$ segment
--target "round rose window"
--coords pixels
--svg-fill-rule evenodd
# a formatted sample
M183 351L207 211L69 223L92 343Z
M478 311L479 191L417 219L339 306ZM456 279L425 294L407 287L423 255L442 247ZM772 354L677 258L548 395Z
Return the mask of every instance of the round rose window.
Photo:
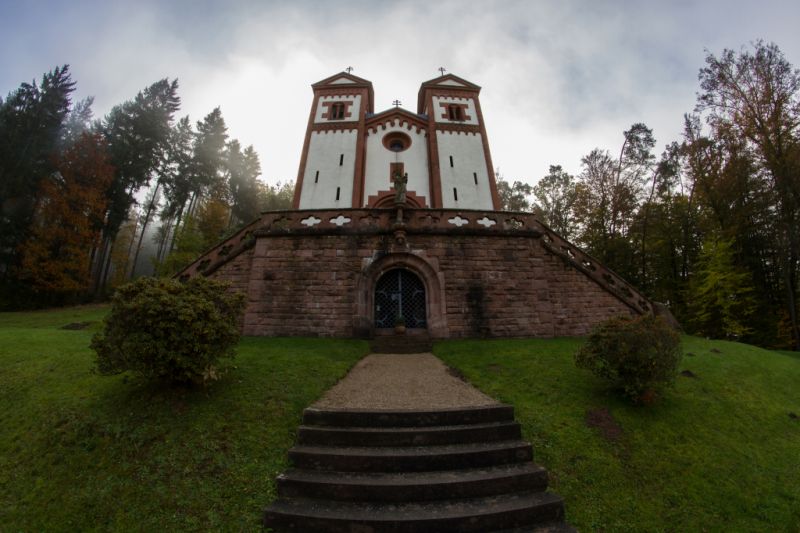
M410 137L404 133L395 131L397 132L391 132L385 135L382 140L384 146L389 150L395 152L400 152L404 151L410 147L412 142Z

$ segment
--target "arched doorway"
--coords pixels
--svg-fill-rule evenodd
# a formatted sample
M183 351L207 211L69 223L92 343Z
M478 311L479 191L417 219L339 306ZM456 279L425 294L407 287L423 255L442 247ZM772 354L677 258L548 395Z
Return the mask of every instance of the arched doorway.
M403 317L407 328L426 328L427 326L425 286L418 276L405 268L398 268L387 271L376 281L374 297L374 319L376 328L393 328L398 317Z

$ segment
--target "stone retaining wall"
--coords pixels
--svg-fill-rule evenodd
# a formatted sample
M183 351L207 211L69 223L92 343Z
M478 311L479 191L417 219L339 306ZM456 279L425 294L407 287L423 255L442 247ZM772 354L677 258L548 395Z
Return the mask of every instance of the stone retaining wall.
M344 337L373 335L374 284L384 272L397 267L409 269L421 278L426 286L428 330L433 338L484 337L546 337L584 335L598 322L613 315L652 312L649 302L629 284L526 214L490 212L433 210L405 210L398 225L395 209L318 212L295 211L263 214L262 218L207 253L182 273L183 277L201 274L230 281L235 289L247 292L247 306L243 328L246 335L311 335Z

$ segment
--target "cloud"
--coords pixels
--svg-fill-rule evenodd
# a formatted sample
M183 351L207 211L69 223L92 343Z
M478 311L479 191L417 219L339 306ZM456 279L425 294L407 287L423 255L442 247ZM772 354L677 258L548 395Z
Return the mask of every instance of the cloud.
M157 2L23 3L8 6L0 30L7 45L0 50L0 92L6 92L61 63L71 63L80 96L95 95L95 112L99 116L161 77L179 78L183 113L197 121L219 104L232 136L257 148L267 180L295 180L312 94L309 85L349 66L374 83L377 110L385 109L398 97L407 109L415 110L419 84L438 75L441 66L482 86L481 100L494 162L508 178L533 182L546 173L549 164L562 164L566 170L577 173L581 156L596 146L616 151L623 131L635 122L644 122L654 129L660 147L679 137L683 113L692 110L705 48L716 54L724 47L736 49L759 36L776 42L796 65L800 60L800 46L792 24L800 14L800 6L790 2L773 2L769 9L747 2L639 2L417 1L395 2L339 1L253 2Z

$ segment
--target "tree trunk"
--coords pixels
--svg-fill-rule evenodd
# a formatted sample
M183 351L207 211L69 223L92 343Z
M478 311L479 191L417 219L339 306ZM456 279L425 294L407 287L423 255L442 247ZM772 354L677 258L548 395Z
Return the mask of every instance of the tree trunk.
M653 175L652 185L649 197L643 207L644 211L644 215L642 227L641 244L641 280L646 286L646 244L647 232L649 221L649 207L653 197L657 178L659 174L657 170Z
M169 250L166 255L173 252L175 244L176 239L180 230L185 206L181 206L177 214L176 221L172 229L172 233L170 243Z
M157 198L158 191L161 184L160 178L156 183L156 185L148 203L144 219L142 224L142 228L136 248L133 261L130 278L133 279L137 264L139 255L151 214L154 209Z
M130 270L130 276L128 273L128 263L130 260L131 253L133 249L133 244L136 239L136 232L138 228L139 223L138 216L134 222L134 226L133 231L126 256L125 272L123 276L132 278L135 267L135 262Z
M104 235L99 249L100 253L95 258L93 269L93 287L92 292L93 298L97 296L102 286L103 272L106 258L110 251L110 240L108 236Z

